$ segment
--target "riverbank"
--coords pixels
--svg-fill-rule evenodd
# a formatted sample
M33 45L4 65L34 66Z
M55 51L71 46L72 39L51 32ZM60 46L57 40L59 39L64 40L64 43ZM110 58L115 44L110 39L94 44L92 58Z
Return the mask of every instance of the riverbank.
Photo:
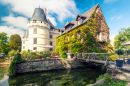
M65 59L67 60L59 59L45 59L43 60L37 60L31 61L27 61L20 63L16 64L16 73L23 73L34 72L38 72L50 70L55 70L64 69L68 69L82 67L88 66L87 65L78 61L74 59Z
M112 63L114 64L110 64L106 67L108 67L108 69L106 73L105 72L104 76L110 75L108 74L112 75L112 76L111 80L114 81L124 82L127 81L126 86L130 86L130 65L126 64L124 64L122 68L116 67L116 63ZM88 86L95 86L101 84L105 83L104 82L104 79L100 79L93 84L92 84ZM114 72L116 69L117 74L113 74L113 70Z

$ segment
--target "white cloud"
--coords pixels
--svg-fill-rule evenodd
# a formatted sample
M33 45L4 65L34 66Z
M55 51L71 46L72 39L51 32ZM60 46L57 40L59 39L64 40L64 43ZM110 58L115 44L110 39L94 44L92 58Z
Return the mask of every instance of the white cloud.
M114 46L113 41L114 43L114 37L117 35L113 35L111 36L110 37L111 42L110 40L110 42L112 46Z
M69 17L75 17L75 14L77 14L77 10L78 11L76 7L76 5L74 1L75 0L0 0L3 4L7 4L11 5L11 8L10 9L15 12L25 15L27 17L31 17L35 8L40 6L42 8L47 8L47 12L49 15L54 13L55 14L57 15L59 21L63 21L65 19Z
M104 3L108 3L118 1L116 0L104 0Z
M120 15L118 16L114 16L109 19L111 20L118 20L122 19L122 16Z
M31 18L33 14L35 8L39 7L40 4L40 8L46 8L47 10L47 18L51 21L54 26L58 25L57 24L56 19L58 19L58 21L63 22L66 18L71 17L75 17L78 12L78 8L77 10L76 5L74 1L75 0L0 0L1 4L8 6L9 9L8 10L10 13L10 15L2 18L2 21L5 21L4 26L0 26L0 32L6 32L9 36L13 34L20 34L18 35L23 36L24 32L24 31L26 28L27 22L29 17L30 18ZM15 17L13 16L14 14L14 12L20 15L24 15L24 18L23 16L19 16Z
M2 21L5 21L5 25L10 25L8 26L19 28L26 29L28 19L24 17L19 16L21 17L13 17L11 14L10 16L4 17L3 16Z
M57 25L56 21L54 17L49 16L47 17L51 22L55 27Z
M3 32L7 33L8 35L8 36L16 34L18 34L22 37L24 33L24 31L19 28L16 28L4 26L0 26L0 33Z

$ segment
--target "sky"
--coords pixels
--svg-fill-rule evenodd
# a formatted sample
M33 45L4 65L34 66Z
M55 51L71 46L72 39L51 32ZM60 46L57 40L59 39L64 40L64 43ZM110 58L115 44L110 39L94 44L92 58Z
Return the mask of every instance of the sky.
M55 27L63 28L67 21L71 22L72 21L76 18L77 14L82 14L84 13L94 6L99 3L100 6L106 21L108 26L110 29L110 36L111 44L114 40L114 38L118 33L121 28L126 28L130 27L130 0L0 0L0 34L1 32L5 32L9 35L8 36L15 34L18 34L22 37L27 28L27 23L30 19L32 16L33 12L35 8L46 8L47 12L47 18L52 22Z

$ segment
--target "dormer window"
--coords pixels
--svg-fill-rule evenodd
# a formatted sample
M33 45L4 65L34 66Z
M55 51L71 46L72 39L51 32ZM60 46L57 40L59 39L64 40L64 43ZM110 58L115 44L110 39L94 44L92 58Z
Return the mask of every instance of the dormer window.
M33 20L33 23L36 23L37 20Z
M78 25L82 24L82 20L81 18L78 22Z

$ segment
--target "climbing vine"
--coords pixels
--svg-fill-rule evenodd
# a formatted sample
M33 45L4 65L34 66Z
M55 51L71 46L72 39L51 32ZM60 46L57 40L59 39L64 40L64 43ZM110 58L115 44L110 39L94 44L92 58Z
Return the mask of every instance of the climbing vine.
M101 20L103 16L101 13L96 13L96 11L94 11L91 16L87 23L88 24L85 24L72 30L72 31L66 33L56 38L56 45L55 52L57 53L61 53L67 49L69 49L71 53L86 52L107 52L108 48L109 43L110 45L110 40L108 39L106 43L102 43L98 42L97 38L96 37L96 36L99 31L99 29L101 25ZM103 18L104 22L103 28L106 34L108 35L109 33L109 29L106 24L105 20ZM80 35L78 38L78 34L76 33L80 33ZM99 47L104 47L100 49Z

